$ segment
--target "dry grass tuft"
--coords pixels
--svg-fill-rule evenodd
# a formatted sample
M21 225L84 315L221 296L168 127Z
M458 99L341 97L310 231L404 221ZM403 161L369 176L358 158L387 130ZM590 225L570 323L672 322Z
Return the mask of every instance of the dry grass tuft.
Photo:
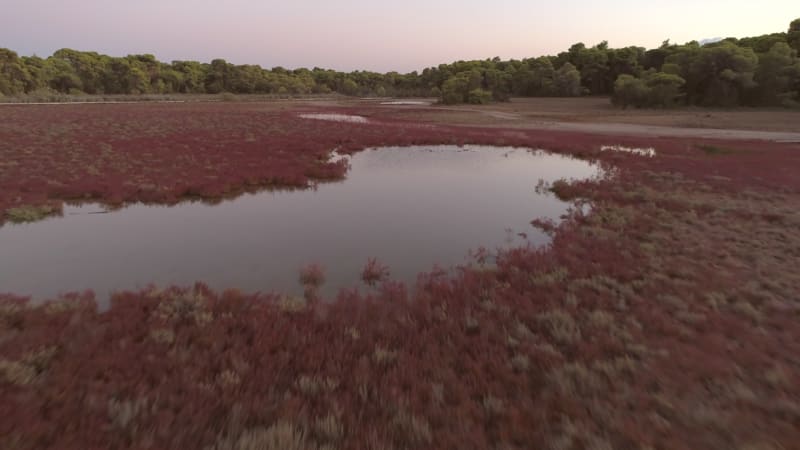
M28 385L37 381L40 377L48 368L57 351L57 347L49 347L33 352L26 353L19 361L10 361L6 359L0 359L0 371L7 382L20 386Z
M296 381L295 385L299 392L309 397L313 397L323 392L327 392L328 393L334 391L339 385L339 381L335 379L327 377L321 377L302 375Z
M581 339L581 331L579 326L570 314L563 310L559 309L555 309L538 315L536 319L540 322L556 341L562 344L572 344Z
M764 379L773 389L786 388L790 386L790 382L786 370L784 370L782 366L777 365L767 370L764 374Z
M203 293L199 290L181 292L174 295L164 294L169 296L163 299L159 302L156 314L159 318L169 321L180 320L192 320L197 326L203 326L209 323L213 320L213 315L207 309L207 301Z
M355 341L356 340L360 339L360 333L357 327L350 326L346 327L344 332L346 336L350 338Z
M278 301L278 307L281 311L289 313L295 313L305 311L308 305L308 301L304 297L294 296L282 296Z
M24 206L10 208L5 211L5 216L8 221L14 223L25 223L39 221L51 215L60 214L62 209L51 205L26 205Z
M405 411L399 411L392 419L390 424L397 444L402 447L418 447L429 444L432 439L432 434L429 423L425 419Z
M313 426L314 434L317 440L324 443L332 443L334 444L342 440L344 436L344 427L337 416L329 413L327 416L319 418L315 421Z
M218 446L216 450L316 450L317 446L310 442L308 440L305 432L291 423L284 421L280 421L267 428L260 427L248 430L242 433L233 445Z
M482 400L482 405L485 412L487 416L491 418L500 416L505 413L505 404L503 400L494 396L490 395L485 395Z
M480 325L477 319L471 316L469 316L464 319L464 328L467 334L477 334L480 330Z
M387 367L394 364L397 358L397 352L384 348L380 346L376 346L373 352L372 358L374 363L380 366Z
M149 403L147 398L140 398L135 400L130 400L120 401L116 399L110 399L107 408L108 417L114 427L121 430L127 430L132 427L135 427L135 421L138 416L146 412Z
M238 385L241 383L241 378L238 373L230 369L226 369L220 373L217 377L217 383L224 388L226 388Z
M160 328L151 330L149 337L155 342L169 345L173 344L175 339L175 334L173 330L168 328Z
M525 372L529 370L530 366L530 360L528 356L520 354L517 354L511 358L511 365L513 369L517 372Z
M45 306L45 312L49 314L58 314L70 311L76 310L81 306L80 302L70 299L60 299L51 302L47 302Z

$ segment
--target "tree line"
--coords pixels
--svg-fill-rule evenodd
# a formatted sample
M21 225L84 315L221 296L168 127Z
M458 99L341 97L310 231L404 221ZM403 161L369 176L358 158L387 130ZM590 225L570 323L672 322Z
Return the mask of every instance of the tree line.
M149 54L116 57L68 49L57 50L51 57L21 56L8 49L0 48L0 96L46 96L53 93L74 95L211 94L223 93L292 95L337 93L352 96L434 96L444 103L483 103L508 100L511 96L559 96L610 95L613 103L622 107L668 107L678 105L723 106L800 106L800 18L790 23L789 31L742 39L730 38L703 45L694 41L679 46L666 41L659 47L649 50L639 47L610 48L605 41L591 47L578 43L558 55L505 61L498 58L456 62L409 73L357 71L347 73L320 68L291 70L280 67L265 69L257 65L235 65L218 58L208 63L192 61L161 62Z

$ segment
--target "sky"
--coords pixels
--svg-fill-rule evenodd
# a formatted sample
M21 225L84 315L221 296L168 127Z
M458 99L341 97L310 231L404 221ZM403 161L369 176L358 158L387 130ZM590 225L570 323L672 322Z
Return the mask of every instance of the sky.
M575 42L584 42L588 47L606 39L613 48L634 45L654 48L667 38L676 43L719 37L744 37L788 30L789 23L800 16L799 0L603 0L558 0L554 1L524 0L295 0L291 1L245 0L0 0L0 47L9 48L22 55L48 56L60 48L94 51L114 56L141 53L154 54L160 61L195 60L206 62L219 57L236 64L258 64L266 68L322 67L345 71L360 70L409 72L452 61L489 58L516 59L552 54L565 50Z

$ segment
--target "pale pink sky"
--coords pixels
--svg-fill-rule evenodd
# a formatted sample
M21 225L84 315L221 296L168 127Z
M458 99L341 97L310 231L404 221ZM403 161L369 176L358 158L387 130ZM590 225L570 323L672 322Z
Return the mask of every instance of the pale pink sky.
M409 71L462 59L519 58L559 53L580 40L590 46L606 39L614 47L633 45L656 47L666 38L678 43L715 37L742 37L787 30L791 20L800 17L800 2L793 0L742 1L738 0L684 0L660 1L607 0L602 2L579 0L534 1L514 0L408 0L387 2L364 0L274 2L265 0L3 0L0 18L0 45L26 55L47 56L64 47L122 56L133 53L153 53L162 61L181 59L208 61L219 57L233 63L292 68L317 66L340 70Z

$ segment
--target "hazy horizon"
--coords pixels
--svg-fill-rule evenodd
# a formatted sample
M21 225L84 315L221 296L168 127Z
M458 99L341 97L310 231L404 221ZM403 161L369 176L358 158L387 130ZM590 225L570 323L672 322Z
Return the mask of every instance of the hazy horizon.
M796 1L776 0L767 5L753 2L716 0L701 2L679 0L651 5L630 0L610 0L601 4L585 1L562 2L554 5L516 0L500 0L490 5L473 0L426 2L414 0L389 5L363 0L347 0L333 4L299 0L291 4L272 4L250 0L231 0L225 4L203 0L146 0L109 5L108 1L11 0L0 20L0 45L24 55L48 56L62 47L117 56L150 52L162 61L193 60L208 62L218 57L235 64L257 64L263 67L307 68L320 67L346 71L359 70L405 73L454 61L492 58L515 59L555 54L580 41L590 46L606 39L613 48L633 45L656 48L665 38L677 43L720 37L743 37L786 31L791 20L800 16Z

